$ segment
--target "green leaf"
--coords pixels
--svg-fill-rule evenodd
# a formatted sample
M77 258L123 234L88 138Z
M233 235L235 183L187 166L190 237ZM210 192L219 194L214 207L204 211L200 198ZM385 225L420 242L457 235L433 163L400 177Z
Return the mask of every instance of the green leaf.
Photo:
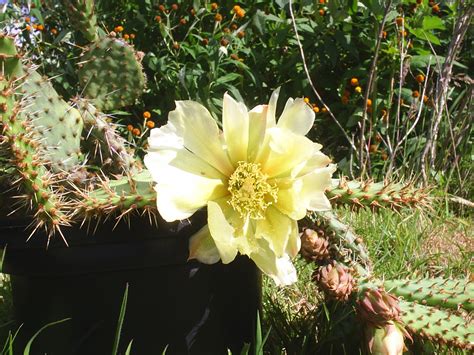
M432 44L439 45L441 44L440 40L436 36L429 32L427 32L422 29L411 29L410 32L416 37L424 41L428 41L432 43Z
M114 355L118 354L118 351L121 333L123 323L125 315L128 297L128 293L129 285L127 282L125 289L122 302L119 316L117 326L114 342L112 351L112 355ZM129 347L131 344L130 342Z
M216 79L216 83L219 84L221 84L231 82L242 77L240 74L236 73L228 73L227 75L221 76Z
M438 17L432 16L427 16L423 18L422 26L423 30L428 31L426 30L438 29L443 30L445 29L445 25L443 21L443 20Z

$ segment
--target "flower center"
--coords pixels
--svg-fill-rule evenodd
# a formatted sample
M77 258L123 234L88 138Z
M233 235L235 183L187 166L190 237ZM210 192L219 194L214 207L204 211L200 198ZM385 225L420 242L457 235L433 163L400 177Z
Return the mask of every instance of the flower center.
M264 218L265 211L268 206L277 201L278 188L267 182L267 176L261 172L259 164L240 161L236 169L229 179L228 184L228 189L232 198L228 201L235 211L239 212L242 218L248 217L255 219L260 219Z

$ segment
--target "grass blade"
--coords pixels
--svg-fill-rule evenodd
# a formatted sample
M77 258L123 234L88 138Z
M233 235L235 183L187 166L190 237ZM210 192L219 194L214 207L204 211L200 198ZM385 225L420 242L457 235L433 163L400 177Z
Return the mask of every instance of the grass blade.
M49 327L65 322L71 319L72 318L66 318L61 320L47 324L40 329L40 330L36 332L33 336L28 342L24 350L24 355L29 355L30 353L31 347L35 338L43 331ZM11 345L11 344L13 341L9 344Z
M128 297L128 290L129 286L127 282L126 286L121 306L117 327L115 338L112 351L112 355L117 355L118 351L122 327L125 315ZM131 344L130 342L129 347Z

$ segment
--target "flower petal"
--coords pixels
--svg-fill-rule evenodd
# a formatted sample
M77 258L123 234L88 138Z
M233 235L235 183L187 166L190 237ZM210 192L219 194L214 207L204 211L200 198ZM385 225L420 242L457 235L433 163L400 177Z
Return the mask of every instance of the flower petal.
M284 285L282 286L289 285L297 281L297 277L296 270L288 255L286 255L278 259L263 239L259 239L261 245L258 251L251 254L250 257L263 272L272 278L277 286Z
M267 130L266 140L256 160L261 166L262 171L271 178L282 175L289 175L292 169L311 157L313 150L313 142L306 137L296 134L289 130L275 127Z
M220 255L216 246L210 234L208 225L206 225L190 238L189 245L189 256L188 260L195 259L205 264L214 264L220 260Z
M213 201L208 201L208 222L210 233L213 239L221 257L222 263L227 264L234 260L238 251L234 242L234 237L235 229L229 223L226 218L225 212L232 213L227 209L232 209L231 206L227 207L225 203L221 204Z
M224 96L223 105L223 117L222 115L223 131L229 156L234 166L236 166L239 161L247 161L247 152L249 136L249 116L247 108L243 103L239 103L226 93Z
M228 191L219 175L221 175L212 168L199 160L192 154L183 150L179 151L169 150L164 150L156 152L151 152L146 155L144 161L153 178L157 183L155 189L157 192L157 203L158 211L165 220L169 222L184 219L189 217L200 208L206 205L208 200L219 198L228 194ZM185 171L181 167L187 167ZM179 165L176 168L173 164ZM196 173L196 170L202 173Z
M177 135L183 138L183 146L227 176L233 173L233 167L229 160L226 152L223 148L220 139L220 134L219 129L215 121L205 107L198 103L193 101L177 101L175 110L169 113L169 121L173 126Z
M298 98L294 100L290 98L287 102L283 111L283 112L278 121L277 127L284 128L288 129L297 134L306 135L313 126L315 118L314 112L302 98Z
M322 211L331 209L331 205L324 192L328 188L331 186L331 178L336 169L336 164L331 164L324 168L314 170L313 172L302 177L303 183L303 188L301 192L302 196L304 196L307 202L307 209L314 211Z
M252 109L249 113L249 135L248 144L247 161L252 162L254 161L264 141L266 130L267 119L268 105L260 105Z
M270 247L278 258L285 254L288 241L293 230L293 225L294 221L282 213L277 208L270 206L266 209L265 218L256 221L256 226L255 237L266 239Z
M277 103L279 96L280 88L276 88L278 89L274 90L269 101L267 112L266 123L266 127L269 128L276 126L276 115Z

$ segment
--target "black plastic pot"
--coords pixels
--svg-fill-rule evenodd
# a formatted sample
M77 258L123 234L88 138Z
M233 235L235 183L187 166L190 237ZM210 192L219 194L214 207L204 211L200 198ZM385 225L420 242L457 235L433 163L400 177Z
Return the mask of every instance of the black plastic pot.
M31 354L111 354L123 295L127 282L129 286L127 307L121 337L119 354L124 354L128 344L133 339L131 354L160 354L167 345L167 354L226 354L229 348L234 354L238 353L245 342L251 342L254 334L256 314L261 302L261 275L251 260L246 257L239 257L230 265L206 265L188 260L188 238L206 222L205 214L199 214L190 221L170 224L161 221L153 227L143 219L131 220L131 227L122 222L112 231L113 223L100 223L93 237L77 227L63 231L71 246L67 247L56 242L45 250L46 235L35 235L31 242L25 243L24 223L0 225L0 235L4 242L8 243L4 261L4 272L11 275L16 322L23 324L14 348L21 352L28 340L45 324L67 318L71 320L45 329L34 341Z

